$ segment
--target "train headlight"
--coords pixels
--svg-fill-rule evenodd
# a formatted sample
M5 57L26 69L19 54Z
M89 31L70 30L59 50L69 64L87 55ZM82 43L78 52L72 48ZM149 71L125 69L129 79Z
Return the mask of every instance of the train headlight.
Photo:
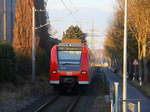
M54 70L53 69L52 74L57 74L57 72L58 71Z

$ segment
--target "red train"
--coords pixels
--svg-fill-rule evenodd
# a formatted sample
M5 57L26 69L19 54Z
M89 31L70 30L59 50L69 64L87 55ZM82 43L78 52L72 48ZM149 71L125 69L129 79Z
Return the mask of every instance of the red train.
M89 85L90 83L91 78L90 63L90 57L88 47L80 43L62 43L58 45L56 45L54 46L51 51L51 55L50 70L50 84L55 86L59 86L59 85L71 88L76 86L77 85Z

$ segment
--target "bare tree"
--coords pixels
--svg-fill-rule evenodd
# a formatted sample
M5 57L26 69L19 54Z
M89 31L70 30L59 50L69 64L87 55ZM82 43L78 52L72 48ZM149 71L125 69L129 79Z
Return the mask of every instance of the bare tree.
M131 29L133 32L137 41L138 45L138 58L140 62L140 74L142 77L142 71L144 71L144 81L147 82L148 75L147 60L147 41L149 41L149 37L148 37L150 33L150 3L148 0L131 0L129 3L129 21L130 21L132 25Z
M15 49L15 50L20 52L25 55L31 55L32 41L32 8L34 5L34 0L17 0L16 3L16 19L14 27L14 33L13 46Z

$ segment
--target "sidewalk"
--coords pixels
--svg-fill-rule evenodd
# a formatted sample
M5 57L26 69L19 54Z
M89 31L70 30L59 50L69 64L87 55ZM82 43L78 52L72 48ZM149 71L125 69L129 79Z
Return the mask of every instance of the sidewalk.
M150 99L149 99L142 94L139 90L132 86L128 84L127 85L127 99L143 99L141 102L141 112L150 112ZM104 71L107 77L111 82L113 84L115 82L119 82L119 89L118 87L119 91L118 89L119 93L119 98L122 98L122 79L121 81L119 77L118 77L112 72L108 69L104 69Z

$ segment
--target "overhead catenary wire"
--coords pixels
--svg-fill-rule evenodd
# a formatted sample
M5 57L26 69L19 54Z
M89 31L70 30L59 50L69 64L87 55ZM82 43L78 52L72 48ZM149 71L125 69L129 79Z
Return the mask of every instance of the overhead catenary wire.
M78 9L74 4L72 1L73 0L69 0L70 4L72 5L74 9L78 11Z
M63 0L60 0L60 1L63 5L65 8L66 9L68 9L66 10L70 13L65 16L63 16L59 18L59 17L55 19L51 19L51 22L60 22L64 19L69 16L69 15L73 17L73 21L74 20L76 24L80 24L80 28L81 26L80 21L74 16L74 12L75 13L79 11L74 5L73 9L74 8L76 9L74 11L70 10L70 9ZM36 9L36 12L38 12L41 13L39 12L49 11L49 10ZM71 0L70 3L72 2Z
M61 21L70 15L70 14L65 15L67 16L63 16L56 19L51 19L51 22L54 22ZM78 11L74 12L75 13Z
M70 4L74 7L73 8L76 12L80 12L80 11L77 6L76 6L72 0L69 0ZM80 24L80 29L82 27L82 23L80 21L79 26ZM80 16L78 16L78 20L81 20Z
M73 18L76 23L80 23L79 22L73 14L72 12L67 6L63 0L60 0L61 2L68 11L70 14L70 16L71 14Z
M61 21L61 20L69 15L71 14L69 14L66 16L64 16L57 19L51 20L52 22ZM49 10L36 9L35 8L35 12L40 12L38 13L43 12L48 12ZM39 25L41 26L34 28L37 29L38 29L46 26L50 24L51 23L47 23L43 25ZM72 10L71 13L73 13ZM71 16L73 16L72 14ZM69 9L69 8L68 7L68 9ZM76 11L77 13L77 10ZM76 21L77 23L77 20Z
M36 30L46 26L50 25L50 23L45 23L47 24L41 25L40 26L35 28Z
M45 23L47 24L40 25L39 27L35 27L35 30L37 30L46 26L50 25L50 23ZM48 10L39 9L35 9L34 12L48 12Z
M48 10L39 9L35 9L35 12L48 12Z

